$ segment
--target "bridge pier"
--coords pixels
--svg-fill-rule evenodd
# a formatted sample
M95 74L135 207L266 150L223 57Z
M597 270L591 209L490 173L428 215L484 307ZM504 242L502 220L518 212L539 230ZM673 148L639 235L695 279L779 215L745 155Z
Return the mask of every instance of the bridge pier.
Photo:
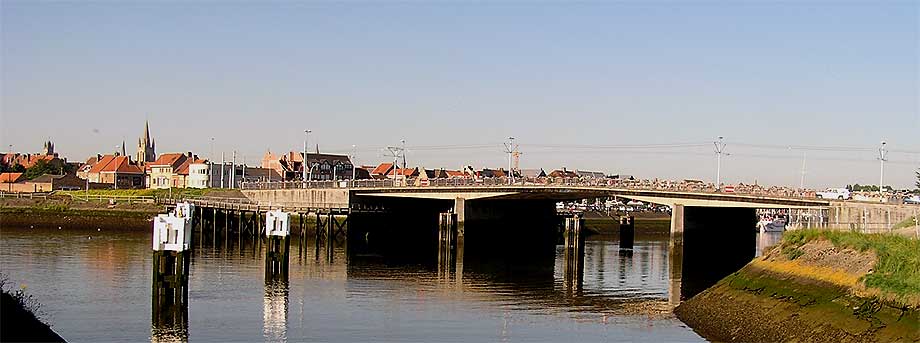
M584 220L581 216L577 215L576 216L565 219L564 244L564 262L565 266L564 277L565 288L569 291L579 292L583 284L583 272L584 254L585 238L582 230L584 226Z
M671 240L669 247L670 273L669 302L674 305L699 293L730 274L738 270L754 258L756 251L756 232L755 228L757 220L755 209L751 208L716 207L690 207L676 205L672 207Z

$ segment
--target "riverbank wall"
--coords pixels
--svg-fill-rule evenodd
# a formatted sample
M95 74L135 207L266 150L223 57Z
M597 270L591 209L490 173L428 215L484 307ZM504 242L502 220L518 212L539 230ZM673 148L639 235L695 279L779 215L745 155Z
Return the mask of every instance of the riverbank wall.
M705 338L716 341L755 341L864 342L891 341L916 342L920 340L920 241L889 235L869 235L847 232L810 231L787 233L782 242L738 271L675 308L675 314Z

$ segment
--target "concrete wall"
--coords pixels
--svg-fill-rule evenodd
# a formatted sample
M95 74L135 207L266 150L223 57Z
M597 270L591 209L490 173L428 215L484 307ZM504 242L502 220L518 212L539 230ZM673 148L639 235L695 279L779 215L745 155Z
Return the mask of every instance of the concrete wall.
M828 211L827 227L832 229L851 230L855 230L863 232L887 232L895 225L913 216L920 214L920 206L914 205L899 205L875 204L848 202L834 202Z
M252 201L260 203L304 207L329 208L345 208L349 206L349 191L346 189L283 189L279 190L242 190L242 194Z

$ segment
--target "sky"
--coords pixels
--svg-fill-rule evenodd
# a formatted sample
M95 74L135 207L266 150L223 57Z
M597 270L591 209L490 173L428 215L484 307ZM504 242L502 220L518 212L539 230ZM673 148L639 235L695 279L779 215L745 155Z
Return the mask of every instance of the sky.
M586 169L651 178L714 180L717 169L713 141L723 135L722 181L799 186L804 171L807 187L833 187L852 183L877 184L880 176L879 143L886 140L885 184L912 188L920 161L920 3L881 1L631 1L611 2L503 1L369 2L129 1L59 2L3 0L0 11L0 148L35 153L49 137L62 155L73 161L113 151L124 141L132 155L147 120L159 153L191 151L207 159L234 152L252 166L267 151L302 150L307 128L310 150L351 154L354 145L358 164L375 164L389 160L384 148L406 142L408 164L431 168L508 167L502 144L511 136L519 146L521 168Z

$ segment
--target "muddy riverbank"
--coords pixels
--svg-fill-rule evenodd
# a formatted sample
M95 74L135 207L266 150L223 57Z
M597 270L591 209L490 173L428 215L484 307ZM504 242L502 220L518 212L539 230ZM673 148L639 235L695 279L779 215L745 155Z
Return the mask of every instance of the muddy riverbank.
M871 237L862 242L856 234L848 234L802 240L787 239L737 272L725 278L712 287L683 303L675 309L676 315L704 337L717 341L800 341L823 342L898 341L914 342L920 340L920 312L918 308L915 278L920 261L902 260L901 266L889 266L892 260L900 258L913 259L910 249L916 242L884 238L894 243L881 243L881 239ZM883 250L883 244L908 245Z
M156 214L165 212L165 206L145 203L119 203L111 204L104 202L76 202L53 199L4 199L0 204L0 227L14 227L63 228L136 229L148 228Z

